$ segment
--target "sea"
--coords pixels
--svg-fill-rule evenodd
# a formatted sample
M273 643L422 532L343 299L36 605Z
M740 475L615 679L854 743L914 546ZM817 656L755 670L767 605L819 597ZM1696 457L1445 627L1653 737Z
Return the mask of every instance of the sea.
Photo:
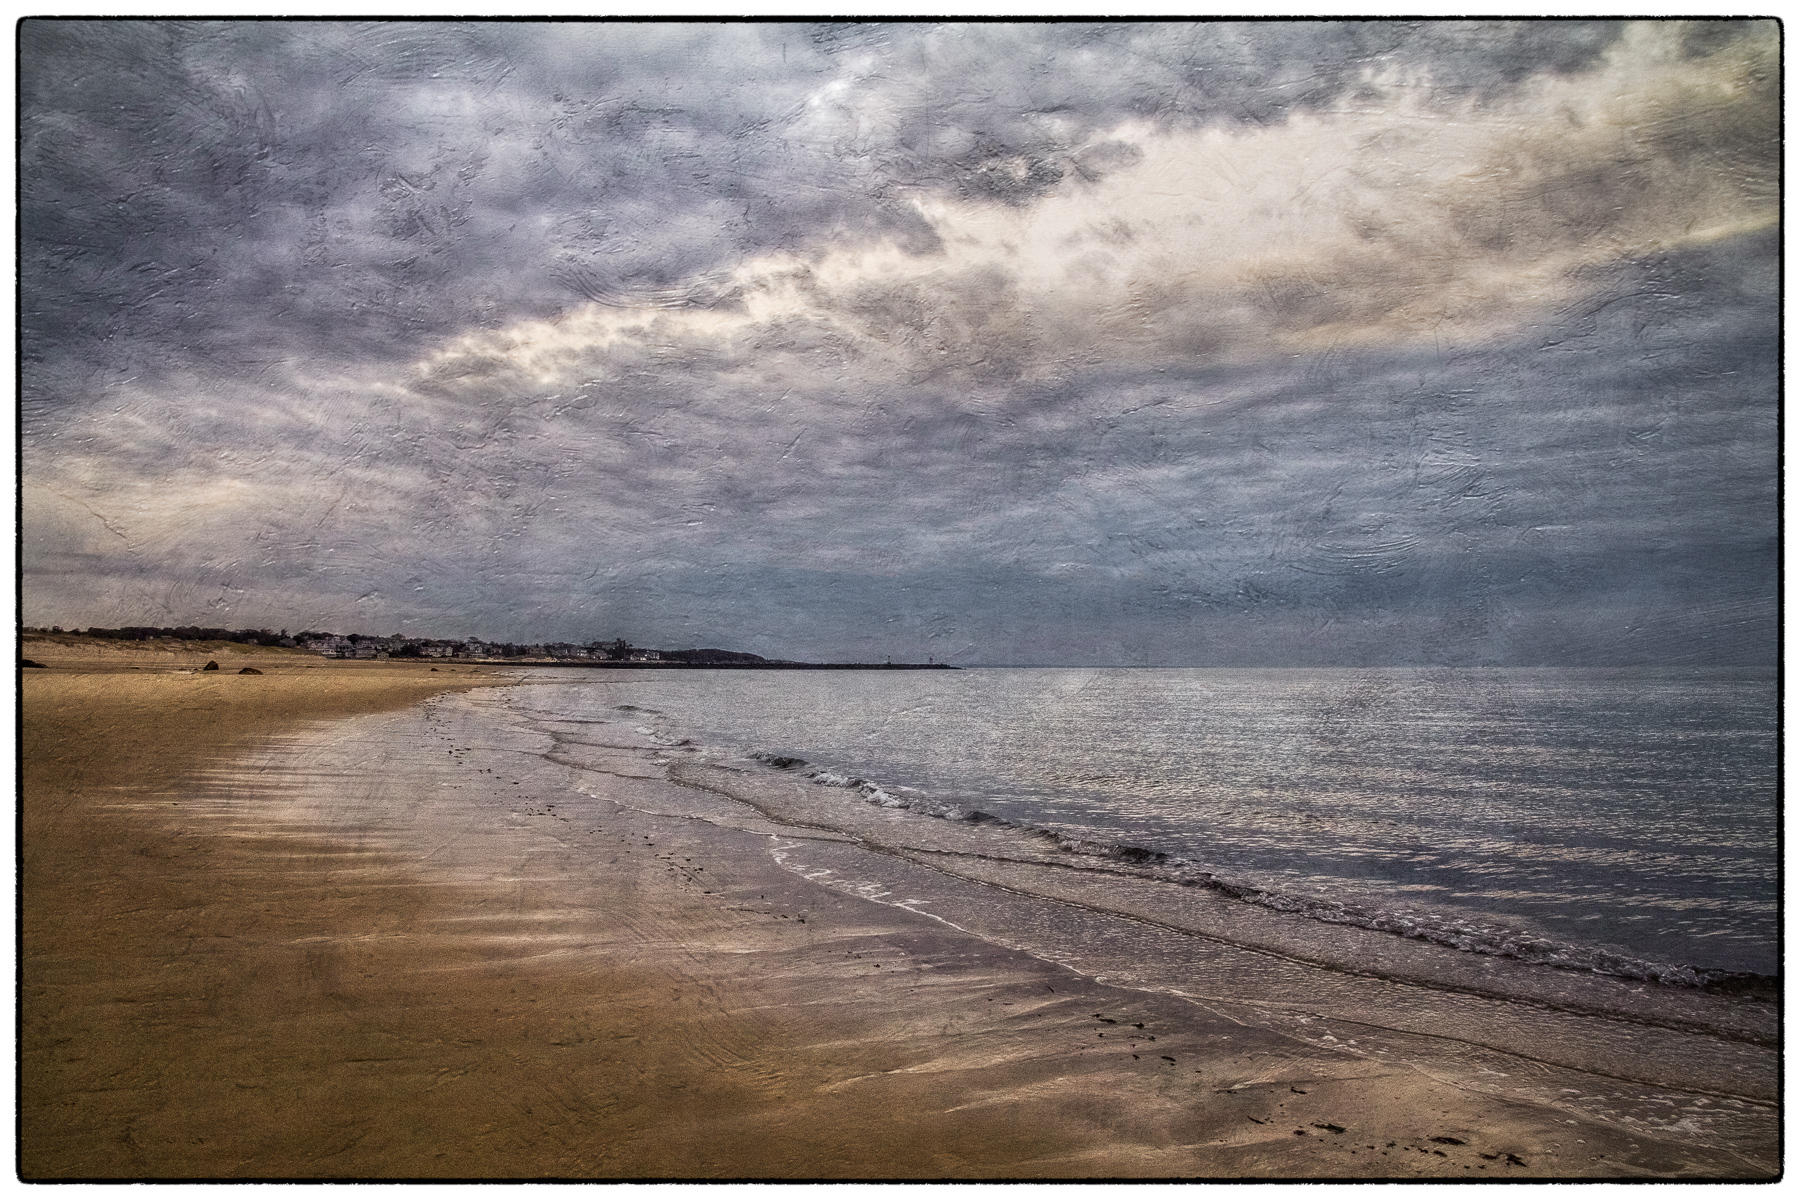
M1190 669L996 668L928 671L541 671L517 701L541 721L625 719L698 762L728 767L751 801L778 775L808 786L807 821L851 829L870 806L897 816L881 832L894 845L1078 866L1160 889L1174 910L1197 888L1242 910L1284 914L1295 948L1318 957L1351 930L1442 948L1464 955L1686 988L1772 990L1778 969L1778 688L1773 672L1627 669Z
M626 670L534 667L511 686L446 692L412 708L332 721L249 757L226 756L206 786L229 828L267 832L279 815L301 837L329 836L504 881L539 849L607 873L625 837L674 846L714 904L804 918L829 899L836 919L808 927L821 940L880 929L932 930L1000 976L1022 954L1093 985L1173 998L1208 1014L1207 1028L1255 1027L1281 1033L1293 1055L1242 1064L1246 1079L1307 1079L1306 1053L1365 1058L1374 1073L1402 1066L1502 1097L1766 1159L1780 1099L1779 701L1775 674L1725 670L1299 669ZM755 875L753 893L712 881Z

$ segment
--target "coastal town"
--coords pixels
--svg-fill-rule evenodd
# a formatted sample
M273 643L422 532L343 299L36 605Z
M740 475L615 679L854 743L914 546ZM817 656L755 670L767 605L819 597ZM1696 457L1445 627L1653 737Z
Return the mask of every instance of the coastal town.
M955 669L937 662L814 662L766 658L752 653L708 647L673 650L642 648L620 638L607 641L514 643L471 637L445 639L399 634L377 635L306 630L228 629L187 625L171 627L132 626L112 628L23 627L21 639L63 639L70 642L93 641L191 645L217 643L300 651L331 659L392 661L443 660L467 663L651 668L850 669Z
M309 630L292 633L286 630L208 628L195 626L65 629L59 627L23 629L25 636L75 635L114 641L152 641L166 638L189 642L214 641L305 650L332 659L364 660L427 659L479 662L663 663L725 663L769 661L755 655L715 649L665 651L641 648L620 639L610 641L526 643L492 641L474 637L444 639L403 635L344 634Z

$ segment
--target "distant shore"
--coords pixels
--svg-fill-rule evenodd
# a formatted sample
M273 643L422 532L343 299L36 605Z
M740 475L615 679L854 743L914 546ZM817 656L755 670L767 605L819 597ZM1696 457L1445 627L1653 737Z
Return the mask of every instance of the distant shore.
M547 667L592 669L665 670L767 670L810 671L957 670L962 669L948 664L930 663L820 663L778 661L744 662L622 661L586 661L510 659L489 661L485 665L541 668Z
M646 670L959 670L955 665L932 662L818 662L764 659L753 655L714 651L684 651L664 658L580 658L533 655L499 656L475 655L385 654L375 657L342 658L302 647L247 644L224 639L200 640L167 637L141 638L99 637L76 633L44 633L27 632L20 641L26 661L81 663L124 661L140 664L216 654L246 659L270 657L290 665L305 662L379 662L399 666L562 667Z

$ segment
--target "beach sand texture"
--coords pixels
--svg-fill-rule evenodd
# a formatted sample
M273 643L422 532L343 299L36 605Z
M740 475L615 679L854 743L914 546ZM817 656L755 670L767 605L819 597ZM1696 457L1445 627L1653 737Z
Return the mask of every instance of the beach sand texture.
M1775 1170L1772 1133L1767 1155L1698 1146L1490 1096L1416 1067L1333 1051L1163 995L1110 987L907 911L811 883L772 862L769 828L691 819L706 797L674 785L639 746L624 744L607 761L602 794L548 804L524 773L548 768L508 744L471 744L455 692L506 681L468 668L328 663L275 654L231 660L217 673L188 673L204 659L86 660L26 646L49 670L24 670L20 1173L26 1178L581 1178L585 1179L1402 1178L1766 1176Z

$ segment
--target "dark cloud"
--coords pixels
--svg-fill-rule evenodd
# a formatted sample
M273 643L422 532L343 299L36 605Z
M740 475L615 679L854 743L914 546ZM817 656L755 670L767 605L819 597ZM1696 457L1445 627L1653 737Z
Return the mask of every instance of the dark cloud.
M1754 288L1739 294L1726 263L1772 263L1772 235L1639 262L1611 302L1529 341L1456 357L1364 355L1328 379L1303 366L1082 379L999 391L980 407L910 385L838 408L827 388L738 422L729 383L652 377L587 398L533 394L508 406L403 414L315 434L321 484L268 526L270 557L225 574L276 597L318 596L303 623L449 624L575 638L598 622L629 621L643 640L712 640L736 628L747 647L781 654L797 643L844 655L890 654L906 629L943 655L1125 661L1763 661L1774 611L1776 325ZM201 545L145 539L127 528L111 570L137 555L142 576L219 580ZM185 431L206 448L254 440L244 414L227 410ZM1708 336L1668 317L1667 284L1690 280L1679 309L1707 313ZM395 488L415 524L393 526ZM28 542L28 559L73 568ZM351 473L334 487L328 463Z
M20 182L27 617L77 624L167 619L731 645L766 653L1072 662L1768 661L1775 617L1776 234L1722 227L1698 243L1663 239L1666 214L1755 212L1774 202L1776 116L1767 48L1740 24L1683 36L1730 88L1665 88L1614 138L1543 123L1461 160L1464 119L1599 67L1622 45L1617 23L1205 23L1194 25L582 25L28 21L22 28ZM968 257L969 228L1093 195L1145 168L1152 134L1267 131L1300 114L1350 121L1395 79L1446 122L1420 138L1352 144L1372 209L1334 175L1315 239L1257 248L1241 267L1199 260L1142 206L1096 210L1060 234L1057 285L1047 294L1026 257ZM846 269L833 252L887 244L898 256ZM1437 342L1417 335L1419 312L1463 323ZM921 199L974 212L965 224L929 219ZM1142 267L1111 294L1106 272L1128 258ZM1217 221L1249 189L1218 184ZM1424 161L1439 183L1396 184Z
M159 371L177 357L235 370L284 355L383 356L420 337L561 308L585 298L628 304L712 302L706 275L757 251L838 236L894 235L916 254L936 251L936 238L892 192L918 187L1021 205L1072 177L1093 178L1132 160L1132 147L1085 143L1129 115L1169 122L1265 122L1338 99L1371 62L1427 62L1479 90L1510 87L1534 61L1572 70L1603 48L1618 26L1520 23L1458 27L1372 23L868 26L199 22L30 20L21 27L22 269L32 288L23 321L29 407L67 403L113 379Z

